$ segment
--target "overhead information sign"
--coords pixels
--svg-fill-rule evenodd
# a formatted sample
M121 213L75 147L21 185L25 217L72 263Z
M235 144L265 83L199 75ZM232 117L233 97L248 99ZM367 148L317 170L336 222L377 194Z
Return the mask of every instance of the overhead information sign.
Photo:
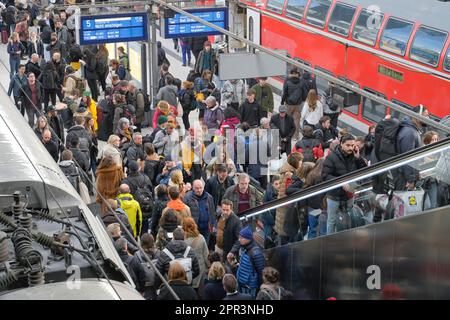
M148 38L147 25L147 13L128 13L126 14L103 15L95 16L82 16L80 26L80 44L84 45L104 43L141 41L146 41Z
M222 33L195 21L177 12L174 17L161 19L161 36L165 38L173 38L210 35L219 35ZM186 11L217 26L228 30L228 7L219 7L215 8L186 9Z

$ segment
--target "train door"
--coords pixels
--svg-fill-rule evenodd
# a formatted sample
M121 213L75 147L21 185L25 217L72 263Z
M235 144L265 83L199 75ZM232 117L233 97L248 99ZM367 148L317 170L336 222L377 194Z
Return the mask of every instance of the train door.
M260 13L248 8L247 11L247 33L246 35L248 40L253 42L259 45L261 41L261 18Z

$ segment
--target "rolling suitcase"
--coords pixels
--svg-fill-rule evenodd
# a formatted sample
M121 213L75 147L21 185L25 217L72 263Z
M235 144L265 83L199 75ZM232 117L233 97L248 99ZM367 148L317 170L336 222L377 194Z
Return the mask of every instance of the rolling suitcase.
M8 42L8 33L6 29L7 28L2 28L1 33L1 39L3 44L7 44Z

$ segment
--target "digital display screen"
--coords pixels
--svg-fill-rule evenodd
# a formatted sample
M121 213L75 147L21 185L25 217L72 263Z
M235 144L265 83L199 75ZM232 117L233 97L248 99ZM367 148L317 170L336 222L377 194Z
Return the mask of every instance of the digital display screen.
M84 45L104 43L122 42L143 41L148 40L147 23L147 13L130 13L128 14L119 14L95 16L87 16L81 17L80 40L80 44Z
M210 27L206 26L191 19L184 15L177 13L176 12L174 18L164 18L163 24L165 28L161 28L163 38L172 38L211 35L220 35L221 33ZM191 9L186 11L221 28L228 29L228 7L220 7L218 8L213 8Z

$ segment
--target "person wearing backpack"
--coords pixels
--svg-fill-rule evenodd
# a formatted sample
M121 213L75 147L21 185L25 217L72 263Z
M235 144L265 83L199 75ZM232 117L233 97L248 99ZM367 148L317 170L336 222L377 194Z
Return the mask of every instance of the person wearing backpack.
M87 81L91 94L94 101L98 101L98 87L97 82L98 78L97 71L97 60L95 54L88 48L84 48L83 52L84 56L83 60L80 60L81 64L84 65L84 71L85 75L84 77Z
M120 203L120 207L124 210L127 216L131 226L133 230L133 235L136 240L141 234L143 218L142 212L139 203L136 201L131 193L130 187L126 184L122 183L119 187L118 194L117 198Z
M319 121L318 126L317 124L317 129L313 132L316 139L318 139L321 143L323 151L324 150L329 149L332 142L337 140L338 138L339 133L337 129L333 126L331 124L331 118L328 116L323 116Z
M120 258L124 264L132 279L136 286L136 290L142 294L145 290L146 274L144 268L139 261L135 256L129 254L128 249L128 241L124 238L120 238L115 241L115 246Z
M190 126L189 120L189 116L190 112L195 110L197 107L197 102L195 96L195 94L193 90L194 84L193 82L185 81L182 84L182 88L180 91L179 96L179 100L183 110L183 115L182 117L185 130L189 130Z
M239 292L246 294L250 294L254 300L258 290L262 283L262 272L265 266L265 259L261 248L257 245L253 239L253 234L251 226L247 226L241 230L239 234L239 244L236 244L227 256L227 260L230 262L237 256L239 256L239 264L236 276L238 283Z
M256 296L256 300L292 300L293 298L292 292L283 288L279 283L280 277L280 273L275 268L269 267L265 267L262 273L263 283L260 288L260 290Z
M130 188L130 192L133 196L135 200L139 203L142 213L142 233L148 233L149 227L149 220L151 216L153 208L153 198L151 190L153 189L152 184L149 178L143 173L139 169L139 164L135 161L130 161L128 164L128 171L126 179L122 180L121 184L127 184Z
M395 145L396 151L396 155L405 153L418 148L422 146L421 134L422 123L415 118L405 116L402 120L396 136ZM415 188L416 182L420 179L418 170L410 166L406 165L393 171L395 186L395 190L410 190ZM420 106L415 106L412 111L422 115L426 115L429 112L424 108Z
M173 77L169 75L165 77L165 86L158 90L158 92L155 98L158 102L162 100L166 101L170 104L169 105L177 107L178 103L178 88L173 84L174 80L174 78Z
M176 261L180 263L183 267L186 272L189 286L192 284L192 280L196 278L200 273L200 268L198 260L194 250L184 241L185 236L184 232L182 228L178 227L173 232L173 239L168 243L166 247L161 253L157 261L156 266L159 271L162 275L168 274L169 269L172 264ZM155 279L159 282L160 282L160 279Z
M142 128L142 124L145 120L145 113L150 111L150 102L149 97L147 93L141 89L138 89L136 81L133 80L128 82L129 93L132 97L133 105L136 110L136 120L134 124L137 128L136 131L140 133Z
M161 252L155 246L155 241L152 235L145 232L141 237L141 246L146 256L151 262L149 263L145 258L140 250L136 251L134 255L138 260L143 267L145 272L145 281L144 298L147 300L155 300L156 296L155 278L158 277L155 272L155 268L157 260ZM150 266L150 263L152 263L154 267Z
M302 102L306 100L307 92L305 92L305 88L302 77L300 79L300 71L296 68L292 68L290 72L289 76L284 83L283 88L281 103L282 105L286 104L287 110L288 115L292 116L296 125L296 129L294 135L294 139L298 141L301 112L302 111L301 106Z
M71 151L67 149L61 153L61 158L59 164L59 166L62 171L66 177L78 193L79 191L79 183L80 175L78 169L73 160L73 155Z
M47 62L43 65L41 74L38 80L42 84L43 88L44 98L44 109L47 109L50 100L52 105L56 105L57 83L57 74L55 69L53 63Z
M361 156L359 148L355 144L355 137L348 133L341 136L340 143L325 159L322 172L322 179L325 181L331 180L350 173L367 166L367 164ZM344 208L351 213L354 201L354 196L349 185L347 184L342 187L333 189L327 193L327 234L331 234L337 231L338 218L337 220L338 211Z
M98 79L100 83L103 92L107 91L106 90L106 79L108 75L109 71L108 59L109 55L108 49L107 49L105 44L100 44L97 52L95 56L97 61L97 68L96 68Z
M303 162L310 162L315 163L318 159L324 157L321 141L315 138L313 132L314 132L312 127L307 125L303 129L303 136L301 140L296 143L292 151L293 152L303 153Z

